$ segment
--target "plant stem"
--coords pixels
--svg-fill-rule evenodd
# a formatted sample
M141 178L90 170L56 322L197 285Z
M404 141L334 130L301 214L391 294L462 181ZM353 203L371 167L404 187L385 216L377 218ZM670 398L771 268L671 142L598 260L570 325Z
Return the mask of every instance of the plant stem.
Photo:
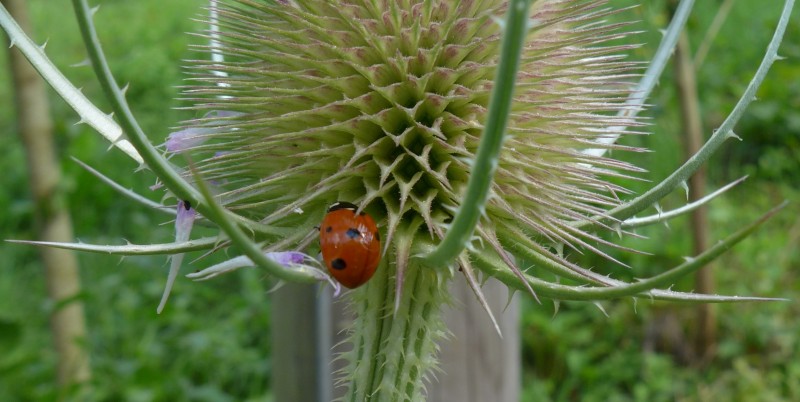
M445 328L441 320L441 307L448 299L447 286L449 281L448 270L434 270L412 263L405 275L406 288L401 296L397 311L395 313L394 284L395 271L391 264L383 264L366 286L353 293L352 305L357 317L350 338L353 348L345 356L349 361L348 375L349 385L346 401L413 401L424 400L423 384L429 372L436 364L436 340L445 334Z
M505 131L513 99L514 87L521 57L530 23L529 11L531 0L510 1L508 15L505 21L501 52L491 96L488 115L463 199L450 227L439 245L431 253L424 257L431 267L446 267L466 248L480 218L485 211L485 207L498 163L498 159L505 136Z

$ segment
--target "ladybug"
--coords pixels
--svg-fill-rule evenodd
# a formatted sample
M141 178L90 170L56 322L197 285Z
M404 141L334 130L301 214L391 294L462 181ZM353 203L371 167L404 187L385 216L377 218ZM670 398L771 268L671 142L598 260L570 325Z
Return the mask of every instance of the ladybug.
M331 275L344 286L350 288L355 288L362 285L372 277L380 261L380 237L377 226L373 218L364 212L356 213L358 208L353 204L346 202L337 202L330 206L320 226L320 246L323 260Z

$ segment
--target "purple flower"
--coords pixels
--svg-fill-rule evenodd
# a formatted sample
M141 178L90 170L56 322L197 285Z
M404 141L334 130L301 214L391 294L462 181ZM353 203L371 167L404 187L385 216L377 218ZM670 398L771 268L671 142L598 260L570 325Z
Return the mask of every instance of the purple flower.
M193 127L175 132L169 134L165 143L165 147L168 152L179 153L200 145L205 142L208 138L206 135L214 132L214 129L210 128L196 127Z
M180 243L188 241L195 220L197 216L196 211L191 206L190 202L186 201L179 201L177 205L177 213L175 223L175 242ZM159 305L157 309L157 314L161 313L168 299L176 277L179 271L184 255L184 253L171 255L170 269L164 291Z
M304 261L305 257L303 253L295 251L286 251L284 252L271 252L266 254L267 257L280 264L285 267L289 267L295 264L300 264Z

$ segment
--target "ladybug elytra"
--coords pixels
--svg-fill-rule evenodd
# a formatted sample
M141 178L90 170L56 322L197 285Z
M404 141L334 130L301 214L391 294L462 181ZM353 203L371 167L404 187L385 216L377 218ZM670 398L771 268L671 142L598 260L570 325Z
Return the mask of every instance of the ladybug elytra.
M355 288L363 284L372 277L380 261L380 237L377 226L372 217L364 212L356 213L358 208L353 204L346 202L337 202L330 206L320 226L320 246L323 260L331 275L344 286L350 288Z

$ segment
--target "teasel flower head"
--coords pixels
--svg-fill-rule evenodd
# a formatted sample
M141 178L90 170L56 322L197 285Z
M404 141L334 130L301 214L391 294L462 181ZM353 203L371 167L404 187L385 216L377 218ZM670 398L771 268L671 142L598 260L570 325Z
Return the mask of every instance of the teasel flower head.
M435 362L436 340L447 332L439 318L439 308L448 300L447 283L462 274L482 303L481 278L491 276L536 298L589 300L638 295L681 300L679 292L651 290L665 280L628 284L598 275L571 262L563 251L594 252L614 261L602 248L617 247L596 234L602 230L625 233L625 216L615 215L628 191L609 178L634 176L642 169L604 155L613 147L618 155L635 150L604 139L642 132L643 124L627 112L642 105L629 103L640 67L624 57L633 46L620 44L630 24L612 22L614 12L603 1L541 0L535 2L415 0L387 1L275 1L229 0L212 9L218 29L206 33L211 45L201 48L210 55L191 62L183 99L198 115L167 141L166 148L173 161L188 160L182 177L210 190L222 208L236 218L264 254L296 250L312 256L319 254L318 226L330 204L346 200L376 220L382 238L381 263L374 278L348 295L357 318L350 333L353 345L343 377L353 401L381 394L392 400L419 400ZM504 32L510 28L509 6L523 4L522 45L504 130L501 124L502 148L482 160L477 151L487 135L492 102L503 102L493 93L499 80ZM533 265L579 286L546 281L524 272ZM458 214L472 209L474 225L462 233L453 233ZM451 258L439 258L444 238L455 234L456 250ZM469 198L473 180L487 184L486 195Z
M217 185L218 199L227 209L262 224L285 228L289 234L281 236L275 248L297 247L308 243L328 206L343 199L370 213L381 224L387 265L403 267L442 238L462 200L470 175L491 175L471 170L485 124L500 48L505 1L279 2L233 1L220 6L220 46L213 48L224 56L224 61L195 61L190 65L191 83L184 97L201 116L168 141L168 151L190 155L199 177ZM639 170L632 165L584 152L599 147L596 139L640 125L637 121L617 115L630 91L633 64L624 60L625 45L603 46L604 42L622 37L621 25L604 22L611 12L598 1L535 1L530 12L530 27L523 50L504 147L494 162L497 166L484 215L475 232L474 252L486 252L506 260L511 246L520 242L541 245L541 251L555 245L593 248L585 239L594 237L569 223L600 214L617 203L626 190L606 179Z

